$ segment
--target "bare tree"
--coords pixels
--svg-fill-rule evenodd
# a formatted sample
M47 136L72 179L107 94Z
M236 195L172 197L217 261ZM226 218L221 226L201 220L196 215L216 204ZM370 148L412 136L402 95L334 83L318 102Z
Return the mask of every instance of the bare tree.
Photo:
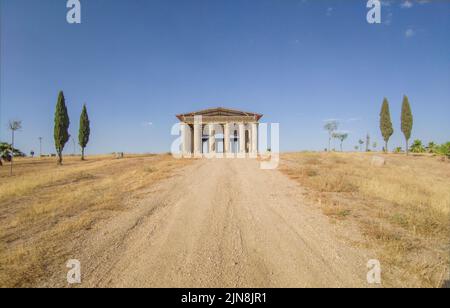
M328 152L330 152L331 148L331 141L333 137L333 134L337 131L339 124L337 121L333 120L331 121L329 121L325 124L324 129L328 131L329 135L329 139Z
M14 151L15 133L17 131L21 129L22 127L22 122L20 121L10 121L8 127L10 131L11 129L12 138L11 147L11 151L10 158L11 156L10 167L10 176L12 176L13 172L13 165Z

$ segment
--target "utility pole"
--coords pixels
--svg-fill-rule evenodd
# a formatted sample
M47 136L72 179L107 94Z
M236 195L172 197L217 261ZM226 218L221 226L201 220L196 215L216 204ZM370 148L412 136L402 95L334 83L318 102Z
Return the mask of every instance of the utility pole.
M15 132L21 129L22 127L21 121L10 121L9 124L9 130L10 128L12 135L11 150L11 154L10 160L11 158L10 165L10 176L14 175L13 174L13 169L14 151L14 146L15 136Z
M73 156L77 155L76 154L76 142L74 138L72 136L73 148Z
M11 152L11 156L10 160L11 158L10 167L10 176L14 175L13 174L13 167L14 151L14 144L15 130L13 129L11 129L12 133L12 137Z
M43 138L41 137L37 138L39 139L40 146L39 144L40 150L40 157L42 157L42 142Z

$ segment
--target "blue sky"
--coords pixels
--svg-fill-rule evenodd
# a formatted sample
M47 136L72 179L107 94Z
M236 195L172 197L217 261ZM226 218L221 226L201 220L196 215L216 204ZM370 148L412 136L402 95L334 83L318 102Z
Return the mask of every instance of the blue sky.
M24 151L39 149L38 136L44 137L44 152L53 152L53 114L58 91L64 90L71 119L70 134L77 136L79 116L83 103L87 103L92 125L92 134L87 153L132 152L168 152L174 138L169 130L176 121L175 114L206 108L221 106L263 113L265 122L280 122L280 142L282 151L305 150L323 150L327 145L327 134L322 128L326 119L339 119L342 129L351 134L344 148L350 151L368 132L379 145L382 141L378 127L378 116L383 97L389 98L395 130L391 146L403 145L399 121L402 96L408 94L415 117L413 138L442 142L450 141L450 1L383 1L382 25L369 25L366 20L366 0L282 0L82 0L82 24L73 26L66 22L66 0L1 0L1 53L0 140L9 140L8 119L23 120L23 130L17 134L17 146ZM68 153L74 150L71 142L66 148Z

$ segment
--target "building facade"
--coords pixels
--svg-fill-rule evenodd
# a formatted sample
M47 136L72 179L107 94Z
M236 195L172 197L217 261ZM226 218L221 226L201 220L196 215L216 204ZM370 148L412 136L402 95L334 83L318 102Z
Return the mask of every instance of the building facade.
M184 157L245 157L251 157L256 158L258 154L258 124L263 115L254 113L222 108L214 108L191 113L176 115L181 123L181 140L182 138L181 152Z

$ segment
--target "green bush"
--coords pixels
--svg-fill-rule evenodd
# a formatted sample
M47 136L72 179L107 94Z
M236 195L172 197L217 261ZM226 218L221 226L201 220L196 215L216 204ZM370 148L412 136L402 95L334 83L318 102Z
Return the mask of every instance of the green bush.
M421 140L416 139L411 146L410 149L412 153L425 153L426 151L423 145Z
M402 147L397 147L394 149L394 153L402 153L403 151Z
M9 162L11 159L11 145L7 143L3 142L0 142L0 160L7 161ZM26 155L19 150L14 148L13 150L15 158L16 157L25 157Z
M446 143L436 147L434 153L440 155L445 155L450 157L450 142L448 142Z

